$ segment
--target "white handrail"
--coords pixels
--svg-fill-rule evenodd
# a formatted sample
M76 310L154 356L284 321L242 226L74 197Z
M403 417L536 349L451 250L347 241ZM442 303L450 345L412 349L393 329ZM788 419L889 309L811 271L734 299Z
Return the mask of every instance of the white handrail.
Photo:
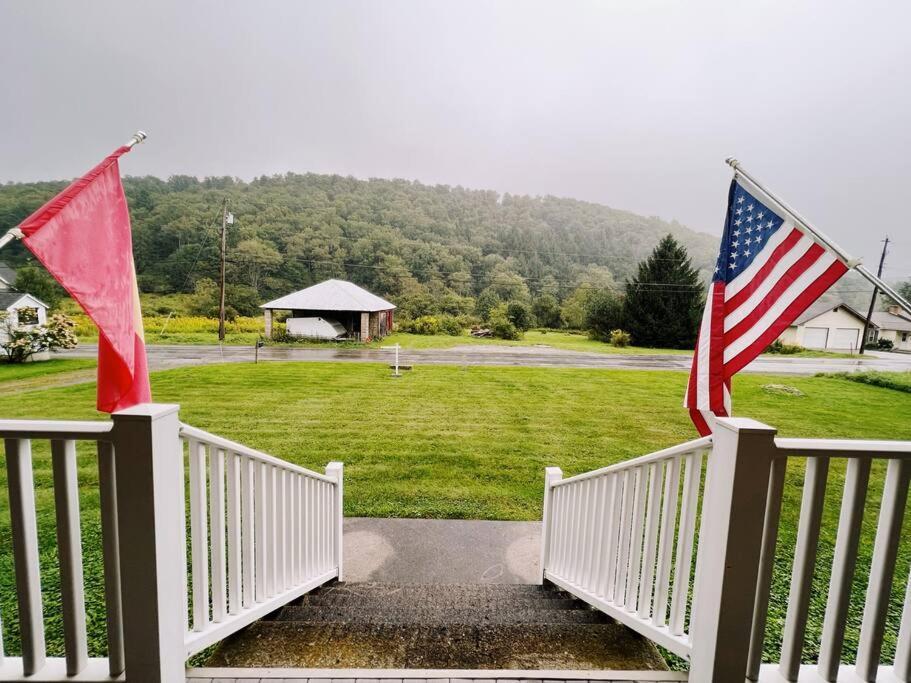
M639 466L648 464L675 456L710 447L712 443L712 436L708 436L680 444L649 454L604 467L554 482L553 486L561 486L610 473L627 470Z
M222 449L235 452L282 468L286 470L293 471L308 477L334 484L334 480L327 476L314 471L286 461L236 442L188 425L181 422L180 429L181 437L207 443Z

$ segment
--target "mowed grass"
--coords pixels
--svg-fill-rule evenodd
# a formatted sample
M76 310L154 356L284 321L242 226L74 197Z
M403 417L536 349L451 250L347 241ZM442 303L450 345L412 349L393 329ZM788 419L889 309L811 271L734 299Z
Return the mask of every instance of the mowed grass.
M68 359L52 358L51 360L35 362L15 364L0 362L0 383L22 380L92 368L96 365L96 361L91 359Z
M570 475L618 462L693 438L695 433L680 403L687 375L679 372L433 366L420 367L396 380L380 364L262 363L183 368L152 374L155 400L181 403L181 420L319 471L333 458L346 462L345 515L531 520L540 518L544 466L557 465ZM832 438L911 439L911 395L828 377L775 377L743 375L734 379L735 412L777 426L781 435ZM104 652L104 632L96 465L90 449L80 449L85 564L93 652ZM46 446L35 443L35 475L42 565L46 580L45 610L52 652L62 652L51 469ZM793 460L787 484L769 625L768 657L776 657L785 611L802 485L804 461ZM2 417L76 419L99 417L94 410L94 384L88 384L0 396ZM821 629L831 556L835 540L844 466L833 462L810 616L809 655ZM5 481L0 494L0 602L7 652L19 651ZM875 466L848 631L848 653L856 642L885 468ZM903 539L886 637L886 653L893 651L911 552ZM763 389L768 384L786 384L803 392L802 396Z

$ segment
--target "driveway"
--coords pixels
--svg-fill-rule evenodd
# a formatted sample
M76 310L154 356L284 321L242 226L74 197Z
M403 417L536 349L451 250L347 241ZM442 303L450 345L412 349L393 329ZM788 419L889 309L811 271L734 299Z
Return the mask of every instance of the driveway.
M689 370L692 356L681 354L628 355L578 352L542 346L527 346L466 345L445 349L401 350L400 363L404 365L459 365L648 370ZM862 359L792 357L775 355L763 355L746 367L745 372L780 374L812 375L821 372L849 372L869 370L888 371L911 371L911 355L868 352ZM246 346L188 345L150 345L147 349L150 367L154 369L164 369L183 366L227 362L253 362L255 349ZM391 362L394 356L391 350L375 349L329 348L307 349L275 346L259 349L259 361L344 362ZM84 344L73 350L59 353L63 357L96 357L98 345Z

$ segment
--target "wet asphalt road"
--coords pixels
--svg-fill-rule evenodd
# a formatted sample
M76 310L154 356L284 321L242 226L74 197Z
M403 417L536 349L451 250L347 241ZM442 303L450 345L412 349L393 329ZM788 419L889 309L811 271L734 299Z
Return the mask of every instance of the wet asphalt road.
M442 349L401 350L400 363L404 365L460 365L642 370L690 370L691 355L633 355L586 353L540 346L489 346L473 345ZM744 371L757 373L811 375L821 372L849 372L867 370L892 371L911 371L911 355L880 353L873 355L869 353L862 359L788 357L767 355L754 360ZM251 362L254 358L254 348L243 346L150 345L147 350L151 369L164 369L183 366L229 362ZM259 350L259 361L344 362L390 362L394 359L392 350L337 348L304 349L283 347L266 347ZM97 345L84 343L75 350L60 353L65 357L96 357Z

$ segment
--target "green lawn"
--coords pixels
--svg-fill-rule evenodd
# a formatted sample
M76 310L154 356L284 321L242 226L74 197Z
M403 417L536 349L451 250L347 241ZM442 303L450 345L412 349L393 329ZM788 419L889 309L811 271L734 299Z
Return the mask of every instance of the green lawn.
M346 515L467 518L528 520L539 518L544 466L557 464L569 475L617 462L692 438L696 435L681 404L687 373L664 372L437 366L420 368L399 379L390 379L387 367L377 364L268 363L192 367L152 374L155 400L182 403L181 420L318 470L334 458L346 462ZM781 377L746 375L735 378L735 413L768 422L786 436L911 439L911 394L828 377ZM15 394L0 394L0 414L4 417L95 418L93 383ZM46 609L52 650L61 651L50 463L45 446L35 443L35 463L42 562L48 585ZM784 615L802 478L802 462L794 461L788 481L769 629L780 632ZM87 585L93 611L100 605L101 587L95 463L86 448L80 458ZM0 483L0 600L7 651L18 651L5 481ZM856 641L862 596L884 471L878 466L874 472L848 639ZM820 552L823 563L832 557L843 469L837 462L832 468ZM893 648L911 551L903 541L885 648ZM811 642L821 627L828 571L818 571L810 617ZM94 650L103 649L103 611L96 612L89 623ZM800 390L802 396L764 389L768 384L785 384ZM773 637L768 655L775 655L778 640Z
M50 360L30 363L14 364L0 362L0 383L16 381L42 377L48 375L53 375L95 367L97 361L89 359L65 359L53 358Z

